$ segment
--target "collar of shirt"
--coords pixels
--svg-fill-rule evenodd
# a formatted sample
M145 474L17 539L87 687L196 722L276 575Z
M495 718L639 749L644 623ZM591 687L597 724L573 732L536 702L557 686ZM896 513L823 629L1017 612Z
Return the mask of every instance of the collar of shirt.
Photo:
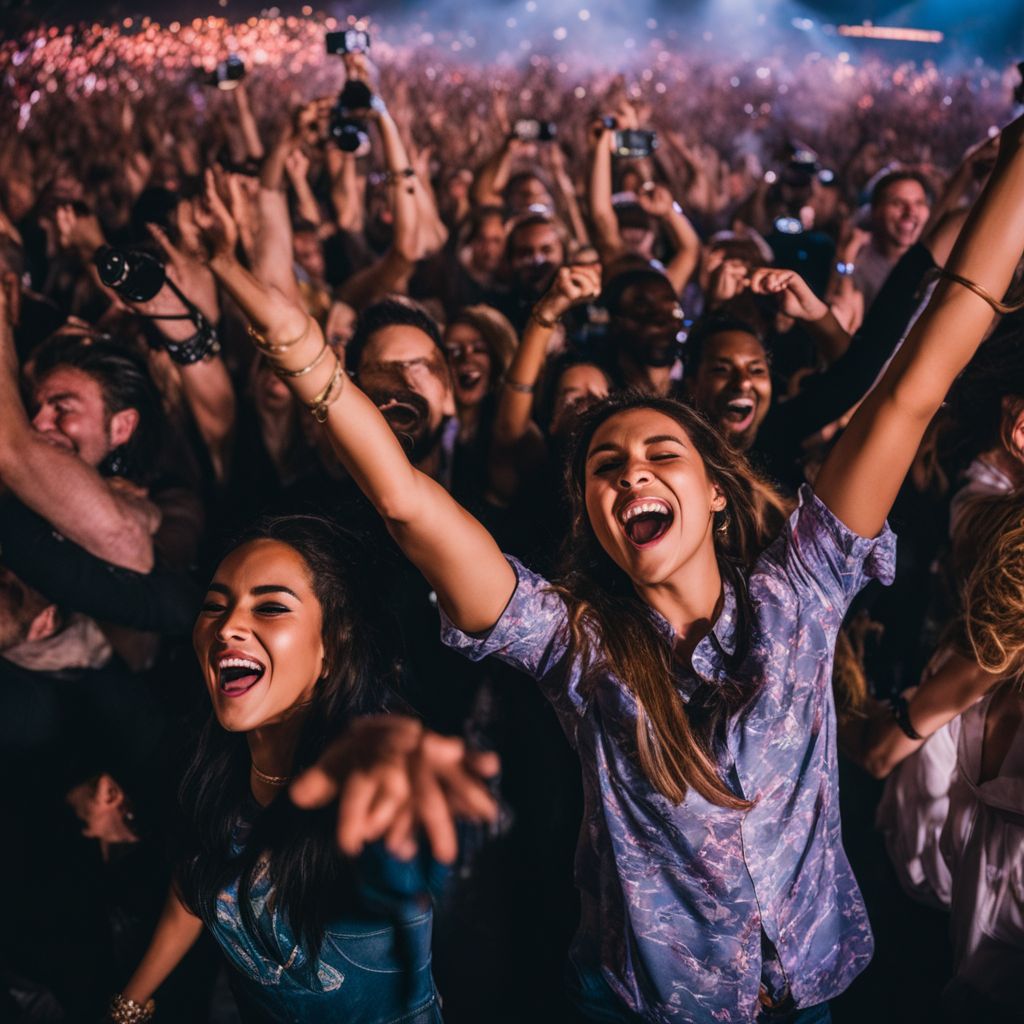
M691 667L678 666L675 673L676 686L684 702L688 702L692 695L701 683L721 683L727 676L725 659L736 652L736 600L733 588L728 581L723 580L723 598L721 611L708 634L699 641L691 657ZM676 633L665 617L652 608L650 613L655 624L668 641L674 644Z

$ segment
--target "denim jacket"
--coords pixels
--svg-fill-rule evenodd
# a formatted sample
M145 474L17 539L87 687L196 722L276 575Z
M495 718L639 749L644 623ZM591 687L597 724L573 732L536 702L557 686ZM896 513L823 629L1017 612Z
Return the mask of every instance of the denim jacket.
M361 1024L439 1024L441 1017L430 967L432 915L427 877L442 869L434 862L418 858L405 862L391 856L379 842L368 848L355 865L364 905L327 926L318 956L314 958L295 934L275 901L265 859L260 861L249 894L259 936L252 935L245 926L238 900L238 879L218 894L212 932L234 969L231 980L243 1019L249 1024L280 1022L319 1024L352 1021ZM250 824L241 822L235 831L234 853L241 853Z

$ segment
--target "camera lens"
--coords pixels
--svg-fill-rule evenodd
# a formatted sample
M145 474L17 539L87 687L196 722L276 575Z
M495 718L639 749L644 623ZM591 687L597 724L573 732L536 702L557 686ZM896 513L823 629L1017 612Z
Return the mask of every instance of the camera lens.
M147 252L103 247L93 257L101 281L128 301L145 302L155 297L163 286L166 278L164 268L156 258Z

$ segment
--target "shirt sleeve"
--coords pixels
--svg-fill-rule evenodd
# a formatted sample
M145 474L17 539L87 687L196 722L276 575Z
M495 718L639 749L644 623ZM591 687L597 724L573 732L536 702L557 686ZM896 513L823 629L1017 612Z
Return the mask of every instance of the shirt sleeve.
M541 681L556 671L566 654L568 619L567 609L562 599L552 591L547 580L527 568L513 557L505 555L517 576L517 585L504 611L493 627L485 635L471 635L459 630L441 609L441 638L443 643L475 661L491 655Z
M797 591L813 595L821 601L838 626L854 596L873 578L888 586L893 581L895 569L896 538L887 522L876 539L865 538L853 532L834 515L806 483L801 487L798 508L792 515L784 532L781 560L783 570Z

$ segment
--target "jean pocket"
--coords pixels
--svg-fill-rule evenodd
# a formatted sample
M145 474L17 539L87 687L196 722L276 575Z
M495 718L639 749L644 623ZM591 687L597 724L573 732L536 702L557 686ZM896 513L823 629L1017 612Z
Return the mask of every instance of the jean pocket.
M344 972L347 964L374 974L394 974L419 971L430 965L431 914L429 912L398 924L381 927L377 924L363 929L348 923L342 928L325 930L321 958Z

